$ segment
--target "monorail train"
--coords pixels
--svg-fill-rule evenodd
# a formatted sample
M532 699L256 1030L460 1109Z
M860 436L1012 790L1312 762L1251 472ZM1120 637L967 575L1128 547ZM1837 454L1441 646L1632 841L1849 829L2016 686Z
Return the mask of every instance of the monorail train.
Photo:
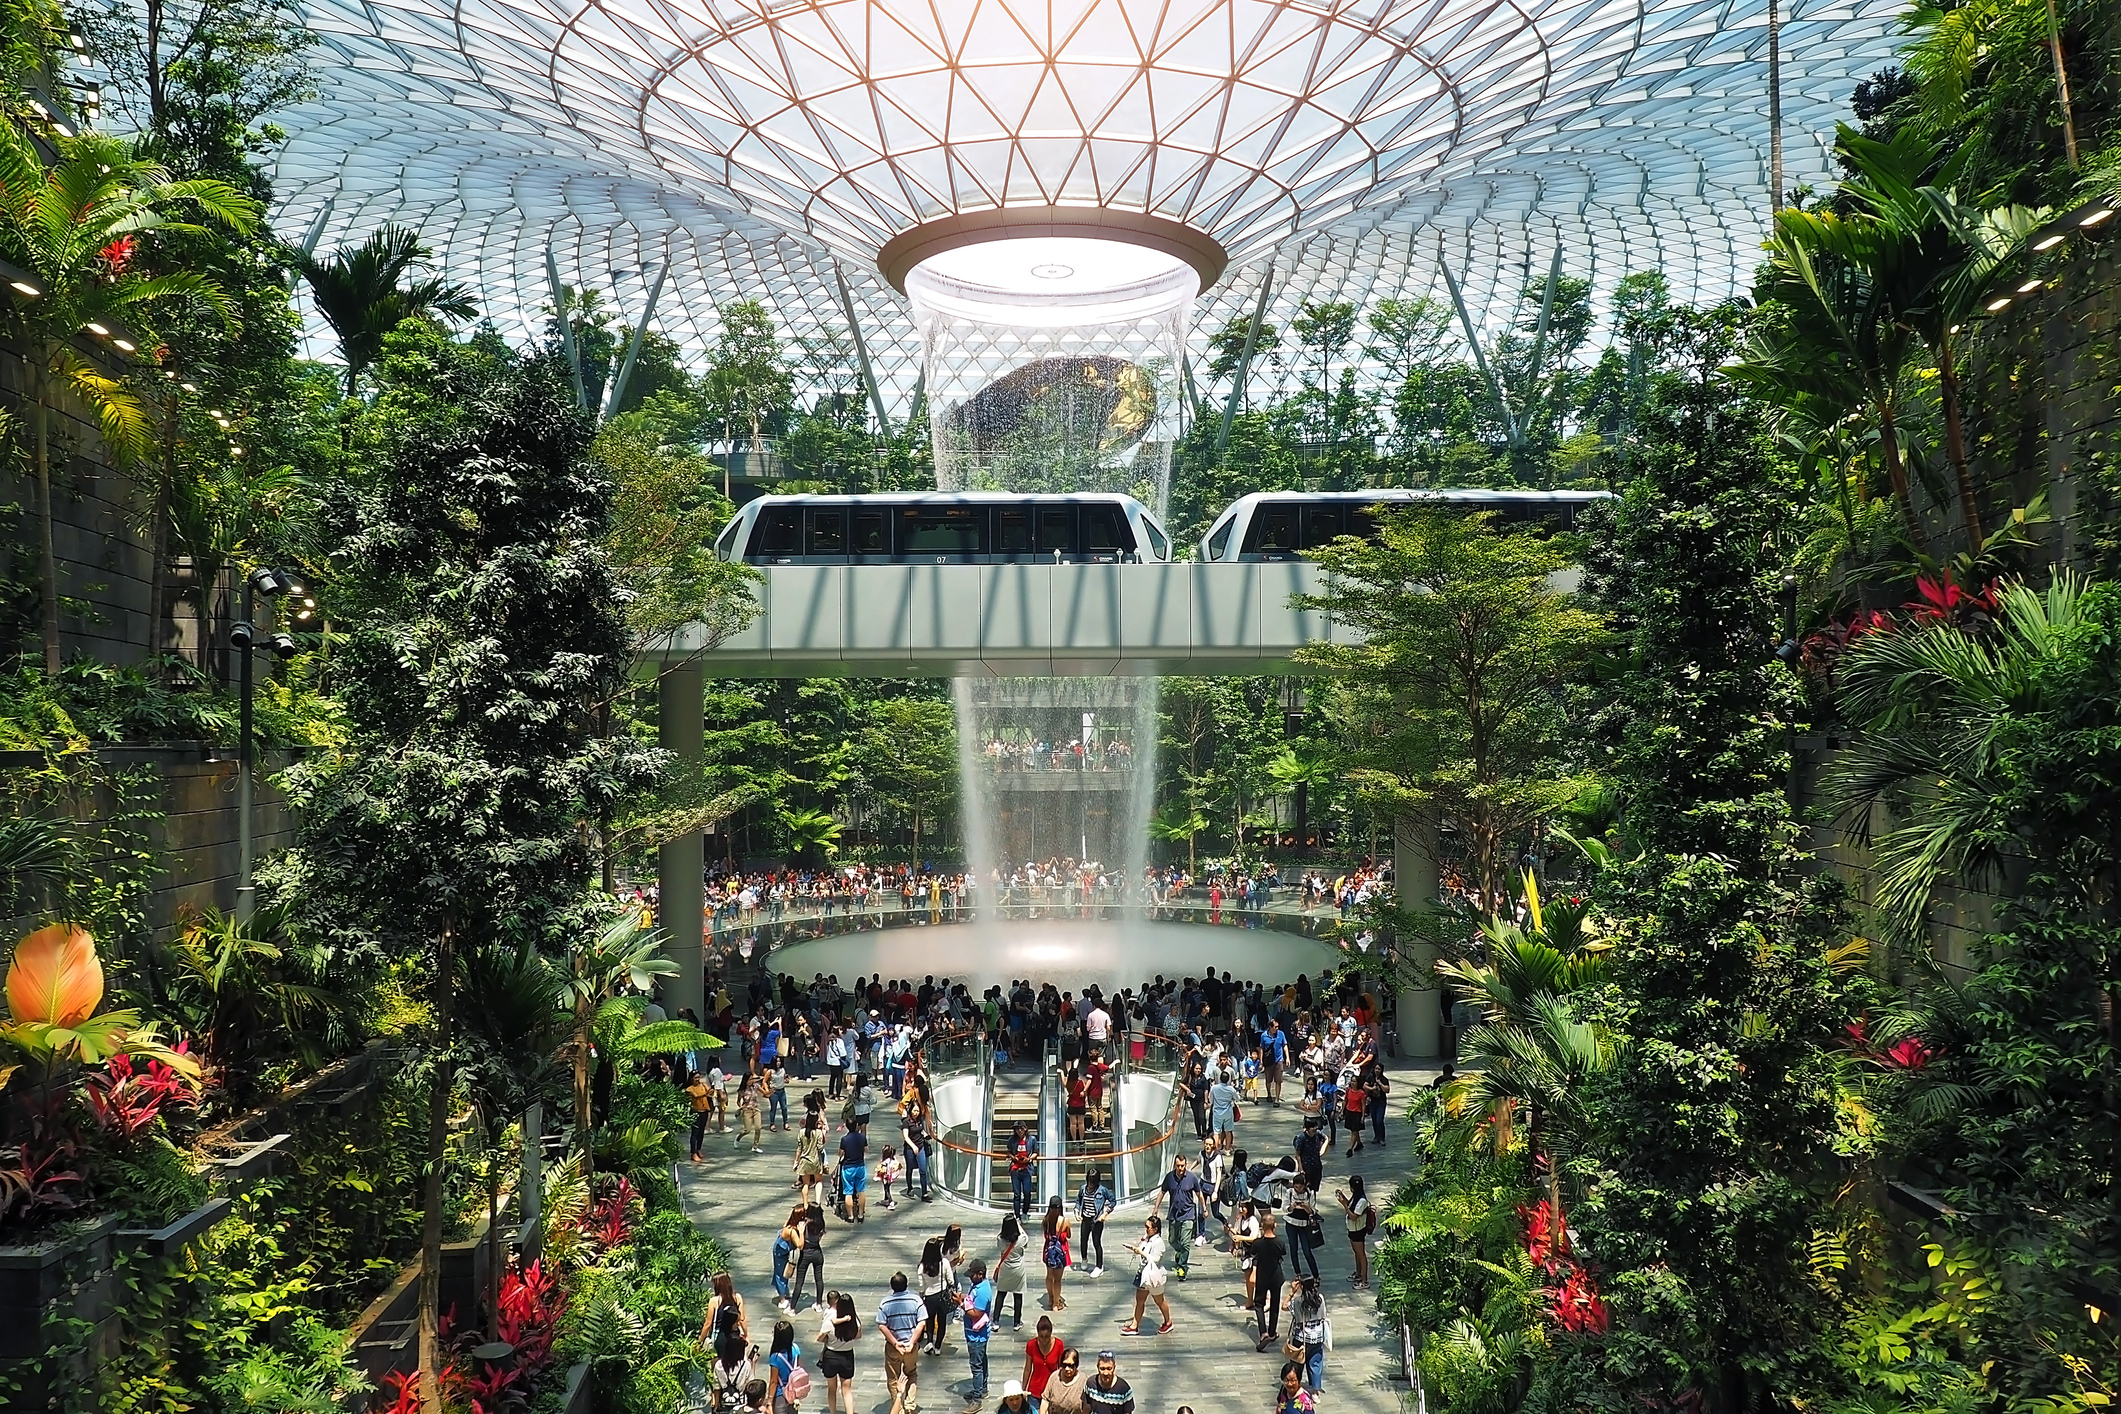
M1512 526L1535 524L1573 530L1580 512L1588 506L1614 497L1601 491L1546 491L1466 489L1375 489L1336 493L1255 492L1237 499L1212 523L1201 543L1201 557L1209 561L1283 561L1347 535L1374 537L1376 507L1416 503L1433 504L1494 513L1497 524Z
M1091 493L1048 495L976 492L764 496L743 505L716 541L716 555L723 560L765 565L930 563L975 564L1025 562L1078 563L1166 562L1172 545L1164 528L1141 503L1126 495Z

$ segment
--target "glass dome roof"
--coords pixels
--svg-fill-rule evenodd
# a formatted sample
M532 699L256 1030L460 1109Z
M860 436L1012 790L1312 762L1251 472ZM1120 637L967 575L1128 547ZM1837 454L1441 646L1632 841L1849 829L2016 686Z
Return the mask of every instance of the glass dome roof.
M1527 270L1543 274L1557 240L1567 269L1603 291L1631 269L1662 267L1679 299L1712 299L1744 285L1757 258L1767 206L1766 0L909 0L888 6L869 0L297 0L326 49L314 99L278 119L291 133L275 171L282 229L313 232L327 248L393 220L415 226L506 332L539 325L548 248L566 282L602 289L637 313L648 269L670 262L657 325L691 349L712 341L717 303L762 298L795 340L845 337L835 275L845 277L881 377L905 396L916 372L918 337L875 263L883 243L925 222L1009 207L1097 208L1180 223L1211 236L1231 258L1195 317L1196 340L1249 307L1271 263L1282 321L1300 300L1439 294L1438 252L1450 261L1477 319L1507 319ZM1785 6L1781 44L1789 184L1830 178L1829 142L1855 82L1892 60L1898 0L1819 0Z

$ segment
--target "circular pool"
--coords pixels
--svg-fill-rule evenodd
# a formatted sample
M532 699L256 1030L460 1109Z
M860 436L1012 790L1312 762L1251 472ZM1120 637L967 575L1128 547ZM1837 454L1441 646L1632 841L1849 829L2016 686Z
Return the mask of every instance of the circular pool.
M1108 991L1139 986L1160 974L1167 979L1202 976L1210 967L1238 979L1277 984L1339 966L1346 956L1339 947L1271 929L1138 921L1041 920L990 924L948 924L863 931L794 942L773 950L767 961L772 971L806 982L818 973L837 977L844 986L872 973L891 979L945 978L967 984L975 998L991 985L1006 986L1020 977L1074 991L1093 981Z

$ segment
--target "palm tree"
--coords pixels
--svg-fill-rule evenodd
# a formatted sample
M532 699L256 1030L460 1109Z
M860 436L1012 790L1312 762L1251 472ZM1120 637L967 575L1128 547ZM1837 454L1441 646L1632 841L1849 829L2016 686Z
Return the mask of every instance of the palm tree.
M829 813L812 809L779 812L779 823L787 843L799 857L813 849L829 857L837 851L837 843L843 828Z
M564 1005L572 1013L574 1035L570 1043L577 1142L587 1147L593 1125L590 1088L590 1057L601 1007L627 985L646 992L658 977L678 976L678 965L661 956L663 934L644 922L638 909L628 908L574 953L570 974L563 978Z
M1958 331L1981 310L2003 270L2022 257L2033 234L2049 214L2046 209L2009 206L1981 212L1961 205L1955 190L1928 185L1920 179L1935 161L1937 149L1904 132L1888 144L1844 129L1839 146L1858 174L1840 190L1895 236L1903 273L1892 316L1914 332L1928 346L1938 370L1948 458L1953 466L1970 551L1978 555L1984 540L1967 460L1955 342Z
M408 318L466 319L478 312L467 287L434 276L406 282L407 274L430 263L432 252L412 229L387 224L357 246L337 248L321 260L302 250L291 253L291 261L310 287L317 308L338 335L346 367L346 397L353 398L359 376L381 356L385 336Z
M2084 579L2065 569L2043 593L2014 582L1998 591L1994 629L1978 637L1943 619L1861 637L1836 670L1843 714L1863 727L1839 757L1826 782L1827 798L1866 835L1874 806L1895 798L1916 797L1922 804L1876 843L1880 878L1877 903L1892 938L1908 942L1921 936L1934 887L1942 877L1994 875L2018 842L2009 816L2022 785L2006 774L2006 756L2018 742L2014 722L2045 707L2046 670L2069 651L2086 614Z
M1183 840L1188 848L1188 875L1193 874L1195 865L1195 841L1197 836L1209 828L1212 822L1191 800L1171 802L1156 812L1147 823L1150 835L1161 842L1176 843Z
M172 215L189 207L227 230L246 232L257 223L261 204L218 179L171 180L163 167L140 158L131 143L99 134L40 134L58 156L48 168L24 127L0 123L0 254L24 270L37 293L12 306L13 331L29 348L32 458L38 492L42 567L42 633L46 673L59 672L59 590L49 452L49 414L59 393L71 394L92 411L115 465L128 468L146 453L153 434L144 401L85 357L73 343L81 334L109 332L174 300L202 301L229 319L231 307L221 288L193 270L151 276L136 268L143 233L204 233L205 228Z

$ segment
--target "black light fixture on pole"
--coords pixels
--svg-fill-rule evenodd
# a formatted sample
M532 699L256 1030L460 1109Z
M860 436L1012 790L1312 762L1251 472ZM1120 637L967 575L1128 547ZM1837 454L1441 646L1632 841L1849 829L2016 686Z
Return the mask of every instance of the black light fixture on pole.
M229 628L229 644L238 654L239 699L238 812L239 871L234 913L239 923L248 921L254 912L253 770L254 766L253 719L254 689L253 652L268 650L284 661L300 651L288 633L276 631L261 642L254 623L254 594L278 600L301 587L284 571L262 567L252 570L243 584L241 616Z

